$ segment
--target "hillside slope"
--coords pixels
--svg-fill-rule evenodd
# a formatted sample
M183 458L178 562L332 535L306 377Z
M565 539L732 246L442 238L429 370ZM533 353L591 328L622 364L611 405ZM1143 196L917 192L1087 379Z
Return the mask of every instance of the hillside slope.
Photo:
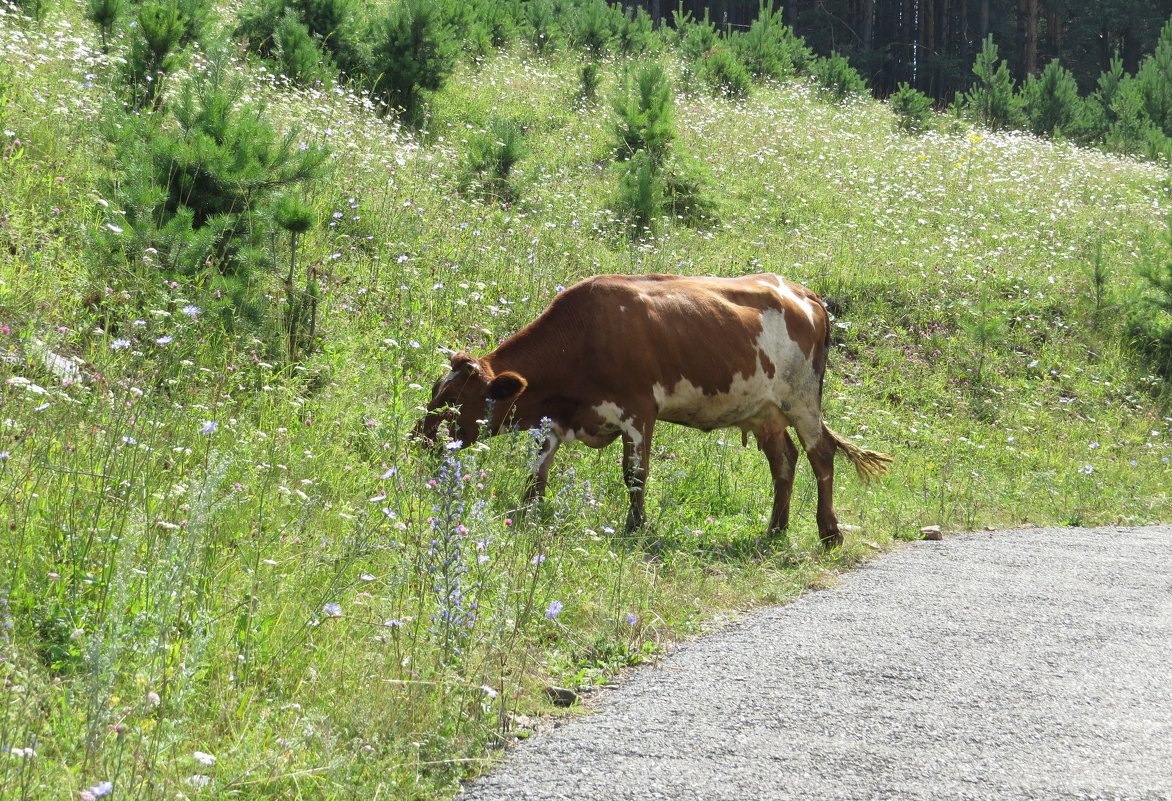
M600 102L580 101L577 55L508 51L462 67L431 101L429 131L410 132L341 88L297 89L246 60L229 66L246 80L241 103L264 102L262 117L300 145L328 147L330 171L302 194L317 223L299 238L296 262L316 286L316 336L295 363L260 324L224 329L212 313L226 302L196 262L187 277L160 271L157 251L113 261L97 246L130 230L108 190L129 180L101 126L118 74L75 5L64 4L39 28L0 17L0 79L6 84L0 149L0 570L0 736L0 784L27 798L62 798L112 782L121 797L442 797L529 713L544 708L547 684L590 684L732 609L783 599L930 523L954 530L1027 523L1136 524L1170 519L1172 427L1157 403L1158 384L1129 346L1124 314L1139 284L1135 265L1163 253L1162 218L1171 203L1168 170L1016 134L992 134L942 122L942 131L911 139L895 132L889 109L867 100L832 106L805 82L759 86L745 102L688 94L674 62L676 147L700 162L718 223L696 229L670 222L634 241L616 219L609 102L627 62L603 61ZM826 389L826 417L838 431L897 459L891 480L866 486L840 467L835 494L841 520L853 527L843 550L826 556L816 546L813 478L800 466L789 536L763 543L770 485L764 459L735 435L662 426L656 435L648 494L649 529L631 538L617 534L627 504L614 450L563 449L543 510L515 514L534 446L526 433L437 458L409 446L406 436L447 362L443 346L482 353L537 315L561 287L598 272L736 273L776 270L826 296L838 318ZM502 206L459 189L468 140L498 118L518 121L527 133L515 204ZM261 290L280 324L290 241L282 232Z

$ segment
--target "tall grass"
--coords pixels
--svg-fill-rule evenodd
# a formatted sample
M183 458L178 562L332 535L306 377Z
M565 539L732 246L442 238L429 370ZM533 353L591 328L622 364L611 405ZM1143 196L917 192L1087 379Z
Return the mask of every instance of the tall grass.
M681 95L674 106L679 145L705 161L721 204L721 225L700 230L672 224L636 242L616 234L608 115L581 103L577 57L517 50L462 66L432 99L427 140L383 120L369 101L342 91L299 87L239 64L274 125L334 152L332 176L304 199L320 224L298 236L297 260L319 276L318 349L294 366L268 363L249 333L224 331L191 304L198 285L161 282L142 296L109 291L80 254L110 211L96 189L104 158L96 123L113 72L71 7L38 30L0 20L0 59L12 72L0 156L0 744L0 787L14 799L117 792L117 797L443 797L543 708L547 685L591 686L733 609L782 599L931 522L952 529L1025 524L1167 521L1172 436L1156 380L1135 359L1122 324L1103 314L1104 281L1119 300L1141 285L1133 266L1161 247L1160 216L1170 201L1167 170L1014 133L896 134L889 110L868 102L830 106L807 83L774 84L744 100ZM564 448L543 509L516 514L533 450L530 434L496 438L462 453L425 454L406 441L450 345L481 353L534 317L564 285L599 271L736 274L775 269L823 293L837 313L825 411L837 430L897 456L894 480L866 487L840 469L835 487L841 520L854 527L843 550L828 557L817 548L814 481L800 469L788 537L762 542L770 486L765 461L733 435L662 426L654 442L646 531L628 538L616 533L626 503L616 452ZM523 193L508 207L458 191L468 139L503 117L527 131ZM602 96L614 92L623 64L601 59Z

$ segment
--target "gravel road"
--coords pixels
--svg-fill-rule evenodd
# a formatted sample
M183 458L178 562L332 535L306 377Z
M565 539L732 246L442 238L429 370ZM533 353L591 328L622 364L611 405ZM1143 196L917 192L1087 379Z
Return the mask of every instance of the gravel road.
M551 799L706 799L982 799L1172 799L1172 527L1147 528L1035 529L968 535L908 545L844 576L841 585L750 616L715 634L690 643L609 693L597 711L516 747L496 772L465 787L464 801Z

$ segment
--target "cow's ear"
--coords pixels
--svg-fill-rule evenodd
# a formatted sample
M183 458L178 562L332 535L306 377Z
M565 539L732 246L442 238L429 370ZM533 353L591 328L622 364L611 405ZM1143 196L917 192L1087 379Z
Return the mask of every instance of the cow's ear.
M458 373L462 372L472 374L481 372L481 366L479 360L472 356L464 352L455 353L451 358L451 367L452 371Z
M527 387L527 380L516 372L506 371L496 376L488 385L488 397L493 400L498 401L512 398L522 393Z

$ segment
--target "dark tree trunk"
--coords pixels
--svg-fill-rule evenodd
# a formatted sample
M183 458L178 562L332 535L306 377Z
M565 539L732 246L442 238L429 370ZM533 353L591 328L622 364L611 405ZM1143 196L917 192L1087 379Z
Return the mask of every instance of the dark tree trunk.
M862 47L866 50L871 50L873 46L873 28L875 5L875 0L862 0L861 7L861 18L857 29L862 40Z

